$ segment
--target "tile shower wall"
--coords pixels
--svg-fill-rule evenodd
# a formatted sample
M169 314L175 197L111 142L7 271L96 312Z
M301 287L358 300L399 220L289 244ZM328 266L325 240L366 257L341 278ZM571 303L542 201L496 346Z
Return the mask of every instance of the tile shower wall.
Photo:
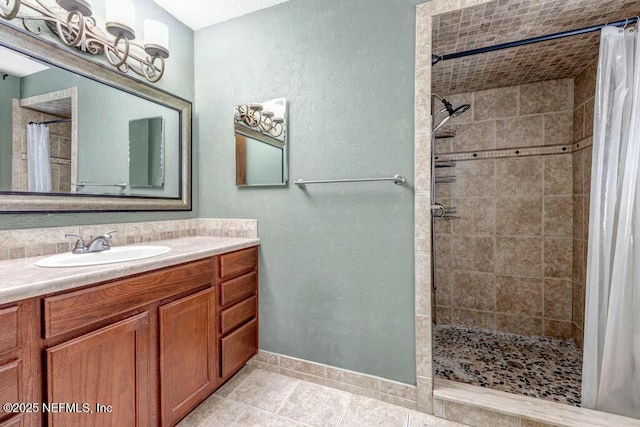
M456 183L436 184L436 202L456 208L460 218L448 221L436 220L436 299L437 321L525 335L539 335L567 339L573 335L572 312L573 191L572 184L572 154L540 155L518 158L515 152L520 148L570 145L573 141L573 84L570 78L538 83L446 96L454 105L471 104L472 108L439 132L455 132L455 137L436 139L436 154L484 151L481 159L458 161L456 168L436 168L437 176L456 175ZM491 151L514 148L512 157L490 156Z
M595 61L574 79L574 122L573 135L574 139L573 166L573 205L574 213L573 236L573 270L572 274L573 292L573 337L576 344L582 349L583 341L587 255L591 176L592 144L595 90L597 70L597 61Z
M71 123L61 123L48 126L50 134L50 148L52 183L52 192L58 192L67 193L71 191ZM14 112L19 109L22 133L20 140L14 142L13 147L14 151L13 155L14 161L13 169L12 186L12 191L28 191L27 139L27 125L31 122L40 122L64 119L62 117L22 107L15 107Z

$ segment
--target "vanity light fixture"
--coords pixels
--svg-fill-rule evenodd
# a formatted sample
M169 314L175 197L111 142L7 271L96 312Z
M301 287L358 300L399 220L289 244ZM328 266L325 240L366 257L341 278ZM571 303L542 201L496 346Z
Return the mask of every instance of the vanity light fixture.
M279 117L275 117L273 112L263 110L263 106L261 104L253 103L251 104L246 104L235 107L234 116L234 122L247 126L253 130L277 138L282 135L284 128L284 119Z
M165 70L165 59L169 57L169 31L166 25L157 21L146 19L144 26L144 46L133 42L136 37L135 26L135 9L131 0L106 0L106 33L99 28L92 14L92 0L56 0L59 8L48 4L43 0L0 0L0 18L7 20L20 19L24 28L29 32L39 35L42 31L39 25L32 22L42 21L65 45L93 55L104 55L110 64L125 74L131 71L154 83L161 79ZM25 8L38 14L24 14Z

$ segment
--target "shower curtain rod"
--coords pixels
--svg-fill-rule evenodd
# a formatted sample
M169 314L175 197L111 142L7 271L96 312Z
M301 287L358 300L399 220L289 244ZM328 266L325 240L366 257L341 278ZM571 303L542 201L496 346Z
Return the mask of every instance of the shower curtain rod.
M39 122L31 122L28 124L44 124L44 125L60 123L66 123L71 122L71 119L58 119L60 120L55 120Z
M634 24L638 22L639 17L634 17L614 22L603 24L541 36L526 39L517 41L504 43L492 46L484 47L440 56L436 55L432 55L432 66L441 61L448 60L490 52L500 50L527 45L547 41L594 32L599 30L606 26L614 26L619 27Z

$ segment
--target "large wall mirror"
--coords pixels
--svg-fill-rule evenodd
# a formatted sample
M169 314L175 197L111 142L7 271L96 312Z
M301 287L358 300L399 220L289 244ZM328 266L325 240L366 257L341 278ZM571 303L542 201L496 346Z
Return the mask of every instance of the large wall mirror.
M0 196L3 201L0 212L156 210L186 210L191 208L191 104L187 101L113 71L5 25L0 25Z
M284 97L273 100L236 106L234 112L235 145L236 155L236 185L244 187L259 186L277 186L286 185L288 180L287 153L287 135L286 128L287 122L286 101Z

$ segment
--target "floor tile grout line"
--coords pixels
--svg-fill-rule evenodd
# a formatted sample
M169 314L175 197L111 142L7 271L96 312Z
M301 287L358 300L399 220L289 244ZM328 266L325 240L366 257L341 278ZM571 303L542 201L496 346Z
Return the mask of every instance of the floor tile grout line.
M241 405L245 406L242 411L237 417L231 425L232 426L236 426L241 418L246 413L248 409L247 405L246 405L241 404Z
M295 385L290 392L289 392L284 400L277 409L274 414L278 415L279 411L283 408L286 403L290 398L296 389L298 388L302 381L298 379ZM287 377L283 375L284 377L288 378L290 377ZM283 374L278 374L281 375Z
M351 402L353 395L352 393L349 393L349 397L346 404L336 425L337 426L339 426L342 422L346 413L347 410Z
M247 374L245 378L240 381L231 391L227 396L218 396L226 399L233 394L236 390L240 388L240 386L244 384L244 383L249 377L253 371L254 370L258 368L252 368L252 370ZM230 399L228 399L234 401L236 400ZM237 375L237 372L236 374L233 375Z

